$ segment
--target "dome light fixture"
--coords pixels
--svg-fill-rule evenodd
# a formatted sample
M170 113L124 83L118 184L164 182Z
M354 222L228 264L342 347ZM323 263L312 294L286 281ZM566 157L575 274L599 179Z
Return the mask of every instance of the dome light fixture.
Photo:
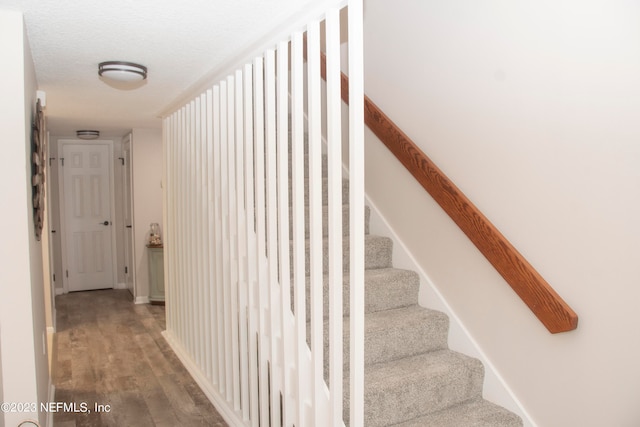
M96 130L78 130L77 129L76 134L79 139L88 140L93 140L99 138L100 134L100 132Z
M141 65L129 62L117 61L107 61L99 64L99 75L104 78L120 82L136 82L144 80L147 78L147 68Z

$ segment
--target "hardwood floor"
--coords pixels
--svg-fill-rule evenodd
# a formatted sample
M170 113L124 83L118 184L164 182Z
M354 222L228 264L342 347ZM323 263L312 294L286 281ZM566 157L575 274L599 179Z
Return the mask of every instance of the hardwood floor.
M134 305L127 290L102 290L72 293L56 297L57 320L56 351L53 374L56 391L55 401L69 404L54 414L54 427L88 426L140 427L149 426L223 426L227 425L188 373L161 335L165 327L164 306Z

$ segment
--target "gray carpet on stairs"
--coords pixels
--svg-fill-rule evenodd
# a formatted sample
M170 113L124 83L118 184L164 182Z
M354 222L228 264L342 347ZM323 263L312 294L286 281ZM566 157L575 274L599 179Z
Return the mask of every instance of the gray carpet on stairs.
M521 419L513 413L482 399L484 368L478 360L450 350L447 343L449 320L445 314L418 306L419 277L415 272L392 268L392 241L386 237L366 235L365 243L365 426L371 427L400 425L404 426L481 427L513 427L522 425ZM348 360L349 324L348 313L349 277L346 272L343 278L344 298L344 378L348 378ZM328 333L325 333L325 372L328 376ZM348 244L344 244L345 271L348 271ZM328 284L325 276L324 285L324 301L328 300ZM345 398L345 420L348 426L348 394ZM348 380L345 379L344 389L348 393ZM330 309L325 304L325 317ZM324 267L326 272L327 260L325 256Z
M449 320L446 314L418 306L419 277L415 272L393 268L393 246L391 238L369 234L369 208L365 212L365 423L366 427L390 426L413 427L423 426L444 427L512 427L523 426L520 417L482 398L484 368L478 360L450 350L447 343ZM348 347L349 337L349 240L344 238L343 251L344 274L343 287L345 397L344 404L345 424L349 425ZM343 181L343 235L348 236L348 180ZM326 273L328 267L327 232L325 219L323 247L323 268ZM328 315L328 281L325 275L323 292L325 319ZM328 375L328 340L325 332L325 376ZM323 179L323 204L327 201L326 183ZM309 309L309 281L307 280L307 309ZM305 237L308 237L308 224L305 224ZM308 272L309 259L307 254L306 267ZM309 198L305 195L305 207ZM326 156L322 161L326 166Z

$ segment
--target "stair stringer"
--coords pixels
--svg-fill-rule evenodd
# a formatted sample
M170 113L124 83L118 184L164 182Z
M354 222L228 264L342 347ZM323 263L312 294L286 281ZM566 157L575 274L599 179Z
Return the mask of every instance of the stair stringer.
M486 355L432 281L418 263L373 202L366 196L366 204L370 209L370 218L369 227L370 233L389 237L393 243L393 264L395 268L411 270L417 273L420 279L419 305L425 308L437 310L446 314L450 319L448 343L450 349L462 353L480 360L484 366L485 370L483 386L483 398L501 406L520 416L523 422L523 427L538 427L529 415L494 365Z

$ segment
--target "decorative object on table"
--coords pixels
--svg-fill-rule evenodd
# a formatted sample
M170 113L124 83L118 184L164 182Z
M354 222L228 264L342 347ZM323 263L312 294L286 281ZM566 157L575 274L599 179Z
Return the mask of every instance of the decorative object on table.
M151 223L150 228L148 244L150 246L162 246L162 241L159 224L157 223Z

